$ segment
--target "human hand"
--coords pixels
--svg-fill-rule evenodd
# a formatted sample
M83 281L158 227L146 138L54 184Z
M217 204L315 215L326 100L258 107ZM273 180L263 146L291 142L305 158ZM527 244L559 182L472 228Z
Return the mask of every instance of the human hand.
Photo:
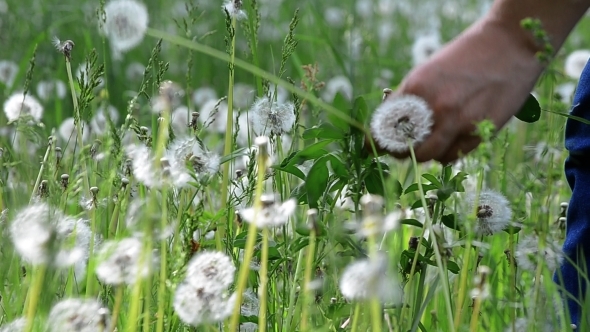
M476 124L486 119L491 120L498 130L505 125L524 103L544 67L535 56L535 47L513 30L503 26L500 22L489 19L483 19L464 32L461 36L449 43L427 62L411 71L400 84L397 90L385 98L391 98L407 94L419 96L427 102L433 111L434 124L431 133L426 139L415 146L416 159L421 162L433 159L445 163L451 162L474 149L480 142L480 138L475 135ZM409 154L392 153L395 157L404 158Z

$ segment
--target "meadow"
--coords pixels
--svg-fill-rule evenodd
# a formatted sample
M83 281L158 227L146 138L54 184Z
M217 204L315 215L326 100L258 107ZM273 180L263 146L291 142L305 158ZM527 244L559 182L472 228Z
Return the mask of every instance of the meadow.
M484 142L472 153L449 165L374 155L365 142L373 114L390 88L394 90L408 71L422 63L486 12L492 1L478 0L421 1L366 0L324 1L120 0L82 1L0 0L0 195L0 332L38 331L586 331L590 325L572 326L553 274L562 261L567 207L571 194L562 169L568 154L563 147L564 130L575 87L590 52L590 17L584 17L531 92L540 107L540 118L513 119L498 132L486 121L477 127Z

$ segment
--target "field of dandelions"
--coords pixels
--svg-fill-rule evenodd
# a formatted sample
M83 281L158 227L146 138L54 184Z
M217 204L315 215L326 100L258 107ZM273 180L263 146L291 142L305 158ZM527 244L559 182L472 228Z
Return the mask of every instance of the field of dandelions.
M584 18L532 92L542 110L539 122L513 120L496 135L485 121L477 128L484 142L475 152L449 166L374 156L365 145L365 136L371 127L379 144L391 151L412 151L413 144L427 136L432 122L428 106L421 99L408 95L380 103L412 67L422 63L487 10L490 0L417 1L367 0L323 1L239 0L122 0L84 1L0 0L0 245L0 331L567 331L573 329L552 276L561 261L569 190L563 174L563 131L574 88L590 52L590 18Z

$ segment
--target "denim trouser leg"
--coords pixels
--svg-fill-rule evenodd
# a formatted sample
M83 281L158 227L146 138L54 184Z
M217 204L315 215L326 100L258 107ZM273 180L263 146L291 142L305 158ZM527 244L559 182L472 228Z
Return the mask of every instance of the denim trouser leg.
M580 319L586 319L577 301L583 302L583 298L586 291L587 268L590 264L590 126L579 121L568 119L565 134L565 147L569 152L569 156L565 164L565 171L567 180L572 190L572 195L567 214L567 227L565 243L563 247L566 258L560 269L563 285L570 296L578 301L569 298L567 303L573 323L580 326ZM585 68L577 88L570 114L590 121L590 62ZM583 275L580 274L578 269L583 269ZM577 267L567 261L574 261ZM557 282L560 276L555 275Z

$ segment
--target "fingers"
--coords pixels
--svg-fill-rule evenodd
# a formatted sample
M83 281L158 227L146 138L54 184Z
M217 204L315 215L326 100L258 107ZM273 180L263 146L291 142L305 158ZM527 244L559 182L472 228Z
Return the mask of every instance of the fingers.
M451 147L459 133L458 128L455 127L453 122L440 119L433 126L431 135L423 142L419 144L415 147L416 160L419 162L425 162L433 159L438 160L444 156Z
M476 148L480 144L481 140L478 136L472 135L460 135L451 146L441 157L436 159L444 165L453 162L462 157Z

